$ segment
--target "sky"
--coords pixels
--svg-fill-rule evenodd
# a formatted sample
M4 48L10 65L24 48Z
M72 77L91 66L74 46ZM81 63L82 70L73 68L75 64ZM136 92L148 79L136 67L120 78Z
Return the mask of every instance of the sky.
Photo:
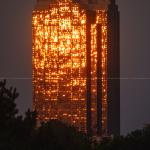
M116 0L119 7L120 15L120 28L121 36L120 34L121 46L120 53L121 85L121 134L126 134L136 129L144 127L144 125L150 123L150 58L150 20L149 16L150 12L150 0ZM0 3L0 78L8 78L8 86L13 85L11 86L16 87L20 95L17 101L18 107L21 113L25 112L28 108L32 108L32 79L31 81L32 73L32 22L31 24L32 16L32 11L35 5L35 0L1 0Z

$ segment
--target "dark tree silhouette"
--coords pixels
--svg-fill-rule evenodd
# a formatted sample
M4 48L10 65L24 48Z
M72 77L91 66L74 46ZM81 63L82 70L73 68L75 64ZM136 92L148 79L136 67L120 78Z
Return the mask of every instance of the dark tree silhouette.
M82 133L77 131L75 128L61 122L57 120L50 120L49 122L45 123L44 123L36 130L32 139L32 149L39 150L50 150L48 149L57 150L89 150L90 148L90 143L87 137Z
M18 110L15 103L16 99L19 95L16 91L16 88L11 87L9 88L6 87L6 80L2 80L4 81L0 81L0 150L8 150L6 149L13 150L23 150L28 148L26 147L28 147L31 134L33 131L35 127L36 123L35 119L36 115L36 113L29 110L26 113L24 119L23 117L18 115Z
M103 139L100 144L96 147L96 150L146 150L150 149L150 125L147 125L147 126L140 130L136 130L127 135L128 136L122 137L124 136L115 137L112 139L108 139L110 140Z
M17 90L11 87L9 88L10 89L6 88L6 80L2 81L0 81L0 149L10 149L11 147L10 141L10 137L12 132L11 130L11 126L13 123L15 119L17 112L18 114L18 109L16 107L15 101L19 94L15 91Z
M39 126L36 125L36 113L31 111L29 108L23 117L18 115L18 110L16 106L15 100L19 95L16 91L16 89L11 87L9 88L6 87L6 80L0 82L0 150L135 150L150 150L150 125L145 126L142 130L136 130L124 137L120 136L112 138L103 138L99 144L95 144L95 142L91 143L91 140L86 135L81 132L79 132L73 127L67 124L61 122L57 120L50 120L46 123L43 123ZM92 144L92 149L91 147Z
M16 98L20 95L16 92L16 89L11 87L9 88L10 89L6 88L6 80L2 81L0 81L0 126L3 126L7 124L7 121L11 120L9 119L14 119L16 114L18 113L18 108L17 110L15 102Z
M6 80L2 81L0 81L0 150L61 150L90 150L90 143L88 138L82 133L77 131L75 128L61 122L57 120L51 120L47 123L43 123L39 126L40 127L36 126L36 113L29 110L25 113L25 117L19 116L15 101L19 94L17 93L15 88L6 88Z

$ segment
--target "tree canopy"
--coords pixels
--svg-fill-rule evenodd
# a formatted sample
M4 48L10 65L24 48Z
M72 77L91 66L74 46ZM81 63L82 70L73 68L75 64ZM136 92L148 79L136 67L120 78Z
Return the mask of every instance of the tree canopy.
M19 95L14 87L6 88L6 80L3 81L0 81L0 150L61 150L89 150L90 148L90 143L88 139L85 134L79 132L73 127L63 123L57 120L50 120L46 123L42 123L39 127L36 124L36 112L33 112L28 109L24 117L18 114L18 110L16 106L16 100Z
M96 143L88 137L83 133L78 131L73 127L58 120L50 120L46 123L42 122L40 126L37 126L36 117L36 113L28 109L24 115L24 116L19 115L16 103L16 100L19 95L17 92L16 88L11 87L9 88L6 87L6 80L2 80L4 81L0 81L0 150L135 150L146 150L150 149L150 125L145 126L142 130L136 130L132 132L126 136L120 136L112 138L110 137L106 137L102 138L100 143Z

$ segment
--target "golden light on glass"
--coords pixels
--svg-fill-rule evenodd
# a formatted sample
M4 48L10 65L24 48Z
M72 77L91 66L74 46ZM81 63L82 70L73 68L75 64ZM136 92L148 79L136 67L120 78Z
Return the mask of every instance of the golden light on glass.
M86 39L86 22L87 18L85 10L80 8L79 4L74 3L70 0L60 0L56 3L54 3L49 6L49 9L43 10L37 10L33 11L32 24L32 39L33 47L32 45L33 52L32 56L33 70L33 100L34 98L33 106L38 113L37 119L40 121L46 121L49 119L59 119L71 124L78 128L79 130L86 131L86 41L89 39ZM92 128L95 128L96 122L96 105L97 85L96 81L97 79L96 75L97 53L97 33L96 28L97 24L102 24L102 51L101 55L102 59L102 114L102 128L106 130L107 118L107 50L107 14L105 10L101 10L96 12L96 23L91 25L91 91L92 99L91 97L92 109L91 107L92 115Z

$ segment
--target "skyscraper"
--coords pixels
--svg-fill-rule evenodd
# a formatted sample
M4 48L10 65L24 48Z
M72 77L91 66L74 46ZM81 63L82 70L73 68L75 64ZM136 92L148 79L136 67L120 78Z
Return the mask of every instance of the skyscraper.
M33 13L32 25L33 55L33 108L38 112L37 121L47 121L50 119L57 119L75 126L78 130L83 131L89 134L101 134L99 135L107 134L112 135L110 134L118 135L120 132L120 83L119 76L120 78L119 29L119 14L117 5L115 4L115 0L101 0L97 1L91 0L92 1L83 0L79 1L75 0L38 0Z

